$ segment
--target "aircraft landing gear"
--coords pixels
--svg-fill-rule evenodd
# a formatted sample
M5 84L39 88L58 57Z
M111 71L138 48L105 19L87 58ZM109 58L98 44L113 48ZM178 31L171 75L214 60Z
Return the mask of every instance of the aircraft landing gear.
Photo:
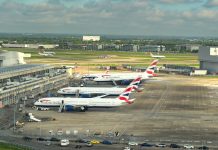
M81 106L80 109L81 112L85 112L87 110L85 106Z

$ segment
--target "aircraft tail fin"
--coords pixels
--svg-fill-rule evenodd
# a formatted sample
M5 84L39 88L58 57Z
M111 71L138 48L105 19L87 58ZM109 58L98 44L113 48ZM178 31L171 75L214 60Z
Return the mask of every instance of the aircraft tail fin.
M132 104L134 100L135 99L131 99L130 101L129 97L131 92L132 92L133 88L133 86L129 86L119 95L118 99L121 101L123 101L129 104Z
M130 83L129 87L132 86L134 87L132 88L138 92L141 92L141 89L139 89L139 85L141 81L142 77L140 76L135 79Z
M152 62L148 67L145 72L150 75L153 76L157 76L154 72L157 66L159 60L157 59L153 60Z

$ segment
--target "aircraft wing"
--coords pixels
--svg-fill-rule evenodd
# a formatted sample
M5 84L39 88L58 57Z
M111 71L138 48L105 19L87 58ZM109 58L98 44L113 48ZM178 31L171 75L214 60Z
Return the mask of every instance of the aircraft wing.
M107 94L103 94L105 95L101 95L93 98L103 98L109 95Z

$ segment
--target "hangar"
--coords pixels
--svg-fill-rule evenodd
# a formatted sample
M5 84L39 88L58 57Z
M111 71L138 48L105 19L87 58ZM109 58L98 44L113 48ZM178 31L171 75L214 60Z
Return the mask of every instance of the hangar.
M218 47L210 46L202 46L204 47L200 47L199 51L198 55L199 53L200 69L204 70L208 70L208 73L213 74L218 74Z

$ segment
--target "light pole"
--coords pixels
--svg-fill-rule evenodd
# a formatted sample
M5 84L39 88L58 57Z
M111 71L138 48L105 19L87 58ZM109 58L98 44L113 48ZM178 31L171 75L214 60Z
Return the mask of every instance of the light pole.
M14 110L14 118L13 116L14 120L14 126L13 131L15 131L16 119L15 113L16 109L16 105L15 103Z
M17 94L16 92L17 96L18 97L14 96L15 100L14 113L13 117L14 115L13 119L14 117L14 124L13 131L15 131L16 125L16 116L17 104L18 102L17 97L19 100L20 97L19 92L19 88L16 89L18 89L18 93Z

